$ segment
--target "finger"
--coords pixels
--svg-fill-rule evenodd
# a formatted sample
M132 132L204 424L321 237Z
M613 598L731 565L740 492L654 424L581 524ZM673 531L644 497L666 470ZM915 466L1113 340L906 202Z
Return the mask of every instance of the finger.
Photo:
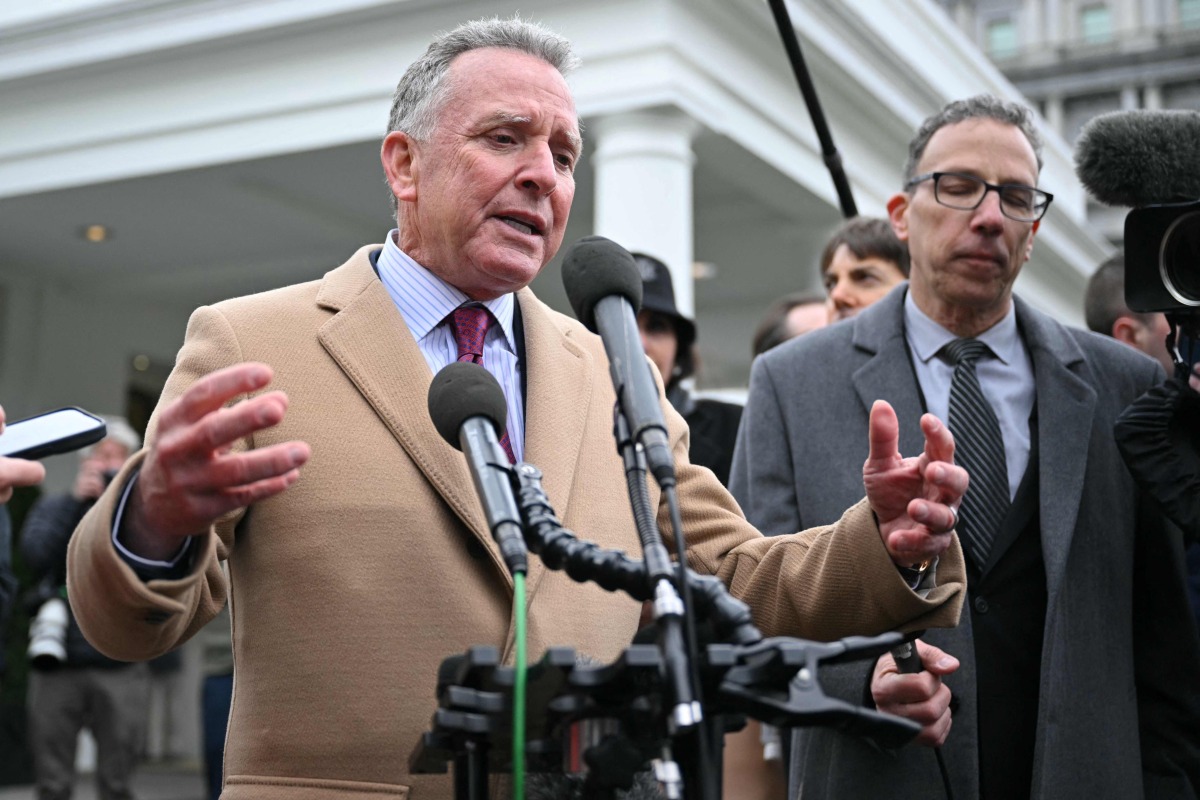
M924 667L929 672L938 676L944 676L957 670L961 664L958 659L938 648L918 639L916 645Z
M894 410L886 401L876 399L871 408L869 422L869 453L866 466L887 464L899 459L899 425Z
M941 422L935 415L927 413L921 417L920 424L925 437L925 448L924 453L930 461L942 461L953 464L955 447L953 436L948 427Z
M958 517L948 504L917 498L909 501L906 509L909 516L916 522L929 529L930 534L934 535L948 533L954 530Z
M927 484L936 490L936 499L943 503L957 505L965 495L969 487L969 474L963 467L947 462L938 462L927 465L924 474Z
M896 530L890 533L885 544L889 553L897 563L911 564L918 563L940 556L949 548L953 540L953 533L932 534L926 529L915 527Z
M300 473L299 469L293 469L283 474L247 485L228 490L222 494L232 503L222 513L238 508L242 508L276 495L287 489L299 479Z
M915 741L923 745L933 747L939 747L944 744L952 727L952 716L947 709L938 720L929 725L925 726Z
M939 714L925 706L935 699L942 686L940 679L928 672L906 674L894 673L885 675L881 682L881 691L875 699L880 706L903 707L900 711L893 711L912 719L916 719L923 724L927 724L935 720Z
M219 370L202 377L164 410L162 424L168 428L191 423L220 408L239 395L254 391L267 385L273 377L271 368L264 363L246 362Z
M0 489L6 492L4 500L10 498L12 487L33 485L42 481L45 476L45 469L43 465L37 462L19 459L0 457Z
M308 461L312 451L306 443L297 441L280 444L265 448L223 456L207 465L204 473L207 486L198 485L194 488L214 491L231 490L285 474L302 466Z
M239 439L277 424L284 418L288 403L286 395L281 392L270 392L226 408L217 409L188 427L177 429L163 438L158 447L161 457L169 463L196 459L209 460L214 452L231 445Z
M0 433L4 432L3 431L6 420L5 412L2 406L0 406Z

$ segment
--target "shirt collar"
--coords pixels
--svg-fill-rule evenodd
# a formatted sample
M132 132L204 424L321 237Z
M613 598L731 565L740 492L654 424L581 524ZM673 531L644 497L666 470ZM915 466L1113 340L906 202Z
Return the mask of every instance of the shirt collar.
M472 302L468 296L418 263L400 249L396 241L399 229L393 229L387 237L377 262L379 276L416 340L420 341L430 334L452 312L461 305ZM488 309L499 323L509 350L516 353L513 324L515 296L512 292L493 299L479 302Z
M904 311L907 338L912 352L922 362L927 363L939 353L945 345L959 337L933 320L918 308L912 296L912 292L908 291L905 298ZM1021 342L1013 308L1014 304L1010 302L1009 310L1001 320L975 338L987 344L995 356L1006 365L1012 365L1020 355Z

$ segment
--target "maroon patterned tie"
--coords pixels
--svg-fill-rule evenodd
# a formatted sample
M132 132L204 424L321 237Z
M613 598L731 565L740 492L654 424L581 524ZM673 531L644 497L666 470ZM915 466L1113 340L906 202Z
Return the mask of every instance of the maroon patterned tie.
M456 361L483 365L483 349L487 331L493 319L487 308L476 305L464 305L456 309L449 317L450 326L456 341L458 352ZM500 444L511 463L517 462L506 430L500 439Z

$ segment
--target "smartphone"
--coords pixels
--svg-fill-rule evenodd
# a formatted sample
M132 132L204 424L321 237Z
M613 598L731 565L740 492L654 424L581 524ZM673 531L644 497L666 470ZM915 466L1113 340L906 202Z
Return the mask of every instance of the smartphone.
M8 424L0 435L0 456L33 459L74 451L101 440L106 434L106 426L103 420L81 409L71 407L48 412Z

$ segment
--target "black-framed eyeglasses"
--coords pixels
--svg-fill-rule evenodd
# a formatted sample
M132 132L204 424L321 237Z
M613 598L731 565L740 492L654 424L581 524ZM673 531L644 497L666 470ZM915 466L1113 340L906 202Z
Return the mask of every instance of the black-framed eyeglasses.
M995 191L999 198L1001 212L1007 217L1016 221L1033 222L1040 220L1050 206L1053 195L1033 187L1020 184L991 184L973 175L954 172L931 172L913 177L906 185L906 189L910 189L917 184L927 180L933 180L935 199L940 205L959 210L974 210L980 206L989 191Z

